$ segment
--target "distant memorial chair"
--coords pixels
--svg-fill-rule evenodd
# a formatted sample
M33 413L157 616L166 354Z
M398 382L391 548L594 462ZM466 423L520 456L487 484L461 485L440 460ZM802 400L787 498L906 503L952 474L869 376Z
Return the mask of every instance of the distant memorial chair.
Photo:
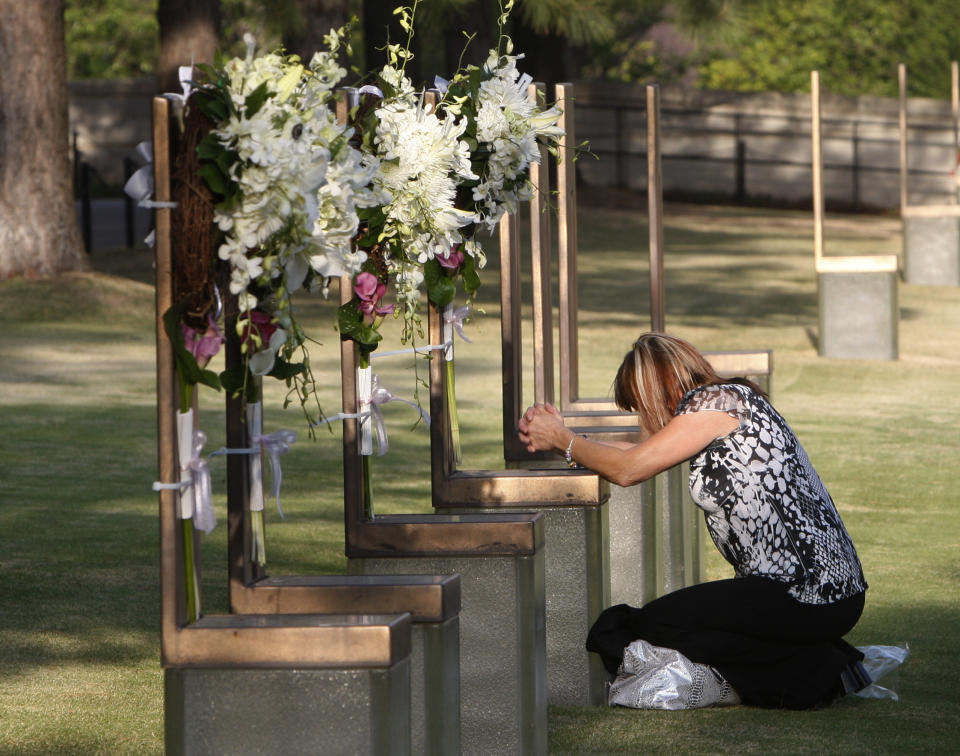
M819 72L814 70L811 74L811 121L814 223L814 259L819 291L819 354L824 357L860 359L897 360L899 351L898 261L896 255L850 256L825 256L823 235L824 209L821 103Z
M899 105L899 123L900 211L903 227L903 280L910 284L960 286L960 209L956 188L947 202L942 204L911 204L909 190L907 69L905 64L898 64ZM960 178L960 100L960 75L957 61L951 64L951 100L953 143L949 162L954 179Z

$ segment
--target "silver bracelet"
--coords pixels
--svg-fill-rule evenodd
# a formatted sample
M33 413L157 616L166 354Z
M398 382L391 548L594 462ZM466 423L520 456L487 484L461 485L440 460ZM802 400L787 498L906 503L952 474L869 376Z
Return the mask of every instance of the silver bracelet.
M574 434L571 439L564 453L565 460L568 467L573 468L579 467L578 463L575 462L572 457L572 447L575 440L578 437L586 438L586 436L582 434Z

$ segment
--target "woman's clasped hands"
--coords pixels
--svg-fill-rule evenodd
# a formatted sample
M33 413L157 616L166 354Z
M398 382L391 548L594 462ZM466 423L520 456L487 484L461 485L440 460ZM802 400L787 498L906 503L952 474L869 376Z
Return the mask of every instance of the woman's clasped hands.
M518 426L518 436L529 452L564 450L573 432L565 426L560 411L550 403L537 403L526 409L520 420Z

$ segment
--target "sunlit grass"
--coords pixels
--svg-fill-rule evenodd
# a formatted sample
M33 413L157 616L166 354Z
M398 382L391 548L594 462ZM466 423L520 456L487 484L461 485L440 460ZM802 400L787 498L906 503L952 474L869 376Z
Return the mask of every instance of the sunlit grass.
M550 709L552 753L954 753L960 701L956 688L955 629L960 618L960 524L952 461L957 454L960 400L956 399L960 302L955 288L901 286L901 359L895 362L821 360L816 352L816 293L809 214L728 208L667 206L667 329L707 350L764 348L774 350L773 398L799 435L828 485L858 546L870 586L866 613L851 637L856 644L910 642L913 653L899 677L900 704L852 700L827 710L799 713L738 709L669 713L571 707ZM162 752L162 673L159 661L158 522L151 482L156 477L154 340L150 256L119 250L93 258L97 272L46 281L5 281L0 289L0 585L0 754L155 753ZM647 244L642 201L635 212L591 207L580 212L580 395L608 396L612 374L633 338L648 326ZM283 521L270 502L266 512L269 569L272 574L330 574L344 571L340 428L318 430L310 441L298 406L281 411L282 387L267 383L264 430L296 429L300 438L284 460ZM486 311L466 327L472 343L457 342L457 382L466 467L502 467L497 270L493 253L479 301ZM385 407L391 452L372 463L377 512L430 512L428 432L411 408L398 403ZM898 253L899 223L876 217L831 217L826 243L830 254ZM324 411L339 412L338 336L331 328L334 303L302 300L302 316L324 343L311 350ZM225 530L221 525L202 545L205 610L226 612ZM418 383L408 360L384 358L373 365L396 395L413 399ZM224 445L223 398L207 390L201 400L200 425L208 434L207 452ZM224 518L224 460L210 460L221 524ZM727 576L728 569L714 553L709 558L710 577ZM391 322L386 339L395 345L399 328ZM523 365L530 385L530 359Z

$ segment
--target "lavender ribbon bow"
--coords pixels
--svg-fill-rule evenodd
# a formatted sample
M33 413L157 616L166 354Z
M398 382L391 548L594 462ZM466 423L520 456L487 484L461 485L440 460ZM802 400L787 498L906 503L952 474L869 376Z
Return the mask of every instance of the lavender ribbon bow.
M430 421L429 415L416 403L396 396L387 388L381 384L378 375L372 375L370 402L362 402L361 407L368 410L374 420L378 451L378 456L383 456L388 452L389 444L385 423L380 407L384 404L394 401L400 401L416 409L429 427Z
M279 501L280 490L282 481L282 470L279 456L289 451L290 447L296 440L296 432L287 430L280 430L269 434L261 435L253 439L254 444L260 444L263 450L267 454L270 461L272 478L271 489L267 496L275 498L278 511L282 519L284 516Z
M280 430L269 434L264 434L251 439L252 447L239 449L223 448L211 453L211 457L226 454L245 454L249 455L260 454L263 450L268 456L271 464L272 482L268 497L275 497L279 516L284 517L279 501L280 489L282 481L282 470L279 457L289 451L290 447L296 440L296 432L287 430Z

